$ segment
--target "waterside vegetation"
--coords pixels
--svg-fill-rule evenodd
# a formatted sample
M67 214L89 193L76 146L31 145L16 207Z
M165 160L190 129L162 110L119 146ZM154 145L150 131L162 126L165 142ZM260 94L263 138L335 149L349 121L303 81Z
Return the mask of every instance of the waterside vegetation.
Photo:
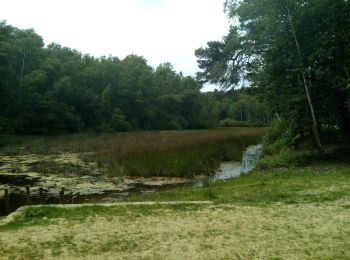
M46 137L35 137L1 136L2 144L0 152L4 155L14 156L24 154L43 154L78 153L85 163L95 163L101 172L108 176L115 177L127 176L148 177L153 176L192 177L196 175L208 175L213 173L222 161L239 161L245 148L256 143L261 139L265 128L220 128L209 130L165 131L151 132L138 132L107 134L83 134ZM62 165L48 161L44 161L33 166L33 170L56 172L60 172L75 171L78 175L82 170L68 164Z

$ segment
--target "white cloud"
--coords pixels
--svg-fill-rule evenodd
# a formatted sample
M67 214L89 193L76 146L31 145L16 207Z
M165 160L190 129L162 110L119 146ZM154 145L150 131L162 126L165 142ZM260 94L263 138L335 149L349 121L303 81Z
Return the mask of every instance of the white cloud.
M223 0L217 0L74 0L0 0L0 19L6 19L9 24L21 28L34 28L38 34L44 38L45 43L56 42L68 47L75 48L84 53L89 53L95 56L111 55L123 58L127 55L132 53L144 56L154 68L162 62L171 62L176 70L183 71L185 75L193 75L198 70L194 53L195 49L205 45L208 40L219 40L228 32L228 21L223 12Z

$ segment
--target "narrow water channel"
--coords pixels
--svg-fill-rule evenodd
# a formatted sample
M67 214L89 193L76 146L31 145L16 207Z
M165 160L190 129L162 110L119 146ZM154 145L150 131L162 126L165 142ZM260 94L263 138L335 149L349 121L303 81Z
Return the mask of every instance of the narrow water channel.
M261 145L254 145L256 146L251 146L247 148L245 152L243 153L242 160L241 162L226 162L222 163L219 169L215 175L211 178L213 181L218 180L223 180L232 178L240 176L241 174L248 173L253 170L256 166L257 161L259 160L263 153L263 146Z
M263 153L263 147L260 143L259 145L250 146L244 151L241 162L223 162L215 174L209 178L213 182L221 180L226 180L238 177L243 174L251 172L256 166L257 161L260 159ZM199 181L194 182L194 187L198 187L202 186L202 180L197 180Z

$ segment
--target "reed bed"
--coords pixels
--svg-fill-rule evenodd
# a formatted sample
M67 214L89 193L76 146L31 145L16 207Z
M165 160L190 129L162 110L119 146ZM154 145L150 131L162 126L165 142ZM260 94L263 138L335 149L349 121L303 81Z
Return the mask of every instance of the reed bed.
M154 131L119 133L67 135L54 137L36 137L30 138L26 137L26 141L20 142L17 146L21 146L20 152L36 153L75 152L80 153L86 162L95 162L105 174L116 177L121 176L140 176L144 177L157 176L192 177L199 174L204 175L212 174L222 161L236 161L240 160L242 153L247 146L257 143L264 132L264 128L217 128L219 129L203 130L165 131ZM12 144L6 148L12 152L16 150Z

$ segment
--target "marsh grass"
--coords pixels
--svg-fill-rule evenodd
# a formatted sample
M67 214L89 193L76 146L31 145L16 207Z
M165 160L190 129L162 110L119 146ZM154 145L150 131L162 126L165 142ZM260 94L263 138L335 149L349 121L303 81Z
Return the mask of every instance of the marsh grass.
M191 177L198 174L212 174L218 166L220 162L228 160L240 160L243 151L247 146L257 143L265 130L261 128L232 128L230 129L200 130L186 131L170 131L127 133L112 135L97 136L90 139L81 140L77 140L73 147L78 147L83 151L88 151L92 152L101 168L108 174L112 176L141 176L145 177L154 176L174 176L178 177L182 176Z
M174 176L178 177L182 176L191 177L198 174L212 174L221 161L240 160L243 151L247 146L257 143L261 138L265 130L264 128L217 128L219 129L205 130L163 131L137 132L106 134L90 134L68 135L53 137L27 137L7 136L0 137L0 153L6 153L7 149L12 149L19 153L54 154L61 152L73 152L80 153L84 162L95 162L102 172L112 177L127 176Z
M106 161L109 171L112 175L145 176L171 176L182 177L180 176L192 177L198 174L204 174L208 175L214 173L220 162L232 160L239 161L241 158L243 150L250 144L257 142L257 137L248 137L244 138L229 138L225 140L219 140L206 143L194 144L190 147L186 145L162 151L159 150L143 152L137 152L116 158L113 156L106 155L101 157L108 158Z

